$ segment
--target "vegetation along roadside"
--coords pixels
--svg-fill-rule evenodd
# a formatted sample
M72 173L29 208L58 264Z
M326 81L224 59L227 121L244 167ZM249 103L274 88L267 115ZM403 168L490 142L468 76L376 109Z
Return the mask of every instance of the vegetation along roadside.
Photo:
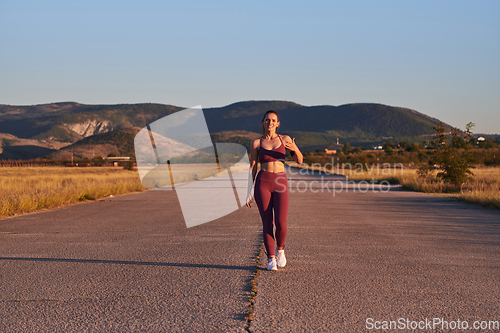
M137 172L120 168L104 167L69 168L67 167L2 167L0 173L0 218L19 214L32 212L43 209L53 208L67 204L75 203L87 200L94 200L104 197L145 190L140 181Z
M437 133L432 141L420 146L416 144L410 146L403 142L396 145L389 141L385 143L382 151L365 151L344 146L344 149L333 156L327 156L323 153L305 154L306 167L347 176L351 181L386 182L401 184L403 188L421 192L430 193L454 197L467 202L482 205L487 207L500 209L500 151L496 144L488 141L489 145L475 142L471 129L474 124L468 123L464 132L454 128L450 134L444 132L444 126L437 126L433 128Z

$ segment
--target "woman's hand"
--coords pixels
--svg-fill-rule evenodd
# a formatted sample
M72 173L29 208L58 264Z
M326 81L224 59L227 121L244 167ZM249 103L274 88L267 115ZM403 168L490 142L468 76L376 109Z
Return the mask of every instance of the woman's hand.
M299 149L295 143L295 138L293 138L292 141L288 141L288 140L284 142L285 144L285 148L296 153Z
M291 138L287 136L285 142L284 140L285 148L290 150L291 154L293 157L296 163L301 164L302 164L303 160L303 156L299 149L295 143L295 138L291 139ZM293 151L293 155L292 153Z
M246 206L249 208L251 208L252 200L253 202L252 197L252 195L248 195L246 202Z

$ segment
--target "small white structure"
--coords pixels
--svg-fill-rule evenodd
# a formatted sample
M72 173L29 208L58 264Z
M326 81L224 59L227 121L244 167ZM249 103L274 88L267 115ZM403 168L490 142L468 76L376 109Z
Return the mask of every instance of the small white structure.
M118 156L114 157L103 157L104 160L113 161L126 161L130 160L130 157L121 157Z
M339 142L339 138L337 138L336 143L331 144L329 147L325 148L326 154L330 155L335 154L344 147L344 144L340 144ZM332 149L327 149L330 148Z

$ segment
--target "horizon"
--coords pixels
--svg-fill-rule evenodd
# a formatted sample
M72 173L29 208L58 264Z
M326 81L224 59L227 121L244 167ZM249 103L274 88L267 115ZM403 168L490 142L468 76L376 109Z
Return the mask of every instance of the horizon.
M405 3L396 1L349 3L318 1L311 6L296 2L254 3L250 4L225 1L209 4L199 1L184 3L169 3L153 0L140 3L114 0L104 3L93 0L82 3L48 0L27 3L7 0L0 3L0 42L4 49L0 56L0 105L25 106L71 101L82 104L99 105L151 103L184 106L201 105L208 108L230 105L235 101L268 100L291 101L306 106L372 103L412 109L462 129L469 122L476 123L475 133L500 133L500 101L499 30L500 3L492 0L477 4L463 1Z

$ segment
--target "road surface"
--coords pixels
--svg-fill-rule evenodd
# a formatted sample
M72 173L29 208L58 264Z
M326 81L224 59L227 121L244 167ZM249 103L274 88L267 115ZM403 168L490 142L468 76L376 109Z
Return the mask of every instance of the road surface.
M255 259L261 247L261 224L257 207L243 208L215 221L191 228L186 228L175 191L150 191L114 197L0 220L0 332L82 332L352 332L375 331L385 323L412 325L439 318L451 325L467 322L470 329L475 321L500 321L500 212L440 197L405 191L397 187L346 186L341 177L290 174L290 204L286 250L288 265L276 272L265 271L265 254L256 265ZM433 331L441 331L439 324Z

